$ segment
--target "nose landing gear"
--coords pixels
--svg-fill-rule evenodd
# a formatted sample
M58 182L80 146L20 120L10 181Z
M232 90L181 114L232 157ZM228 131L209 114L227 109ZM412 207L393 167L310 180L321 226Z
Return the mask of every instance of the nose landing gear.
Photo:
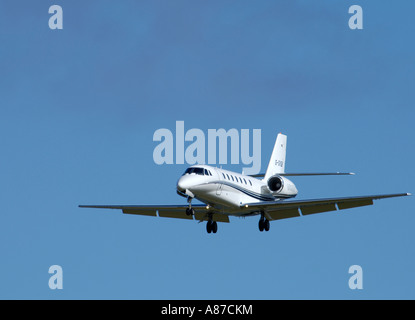
M190 216L194 215L195 212L191 205L191 202L193 198L189 196L187 199L188 203L189 203L189 207L187 208L186 209L186 215Z

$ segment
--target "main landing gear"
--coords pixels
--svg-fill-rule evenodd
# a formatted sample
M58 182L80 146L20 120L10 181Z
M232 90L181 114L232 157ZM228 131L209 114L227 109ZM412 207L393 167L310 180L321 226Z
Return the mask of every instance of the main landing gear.
M259 231L261 232L265 230L265 231L269 231L270 227L270 223L268 219L265 219L264 215L261 215L261 217L259 221Z
M208 220L206 227L207 232L209 233L213 232L211 233L216 233L218 228L217 223L216 221Z

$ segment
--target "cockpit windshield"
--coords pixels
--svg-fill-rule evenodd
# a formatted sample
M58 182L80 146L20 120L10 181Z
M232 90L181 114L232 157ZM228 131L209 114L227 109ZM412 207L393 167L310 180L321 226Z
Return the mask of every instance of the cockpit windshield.
M190 167L185 171L183 175L189 174L206 175L212 176L212 175L209 170L207 170L203 168L195 167Z

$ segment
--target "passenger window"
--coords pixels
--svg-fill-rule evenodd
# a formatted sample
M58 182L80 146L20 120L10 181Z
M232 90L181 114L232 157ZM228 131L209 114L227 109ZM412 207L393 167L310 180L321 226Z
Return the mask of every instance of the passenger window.
M252 186L252 184L251 180L248 180L251 186Z
M229 181L230 179L230 178L228 174L226 174L226 175L228 179Z
M244 177L243 179L245 184L247 184L246 180L245 179Z

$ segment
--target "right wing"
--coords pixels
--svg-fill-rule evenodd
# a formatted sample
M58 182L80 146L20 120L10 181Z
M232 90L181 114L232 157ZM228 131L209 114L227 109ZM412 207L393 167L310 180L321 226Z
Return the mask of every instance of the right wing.
M252 212L264 212L268 220L275 220L301 216L300 215L300 210L302 215L307 215L312 214L346 209L369 205L373 205L373 200L395 197L406 196L412 195L409 193L402 193L398 194L375 195L367 196L347 197L335 198L317 199L285 201L286 200L272 201L266 201L254 203L250 203L242 204L240 207L251 208Z
M194 217L190 215L186 215L185 209L189 207L186 205L160 205L156 206L148 205L79 205L80 208L87 208L110 209L121 209L124 214L131 214L151 216L157 217L163 217L185 219L192 220L195 218L196 220L203 221L209 220L208 212L210 213L212 209L208 209L206 205L191 205L195 212ZM218 213L212 213L212 220L220 222L229 222L229 217L226 215Z

